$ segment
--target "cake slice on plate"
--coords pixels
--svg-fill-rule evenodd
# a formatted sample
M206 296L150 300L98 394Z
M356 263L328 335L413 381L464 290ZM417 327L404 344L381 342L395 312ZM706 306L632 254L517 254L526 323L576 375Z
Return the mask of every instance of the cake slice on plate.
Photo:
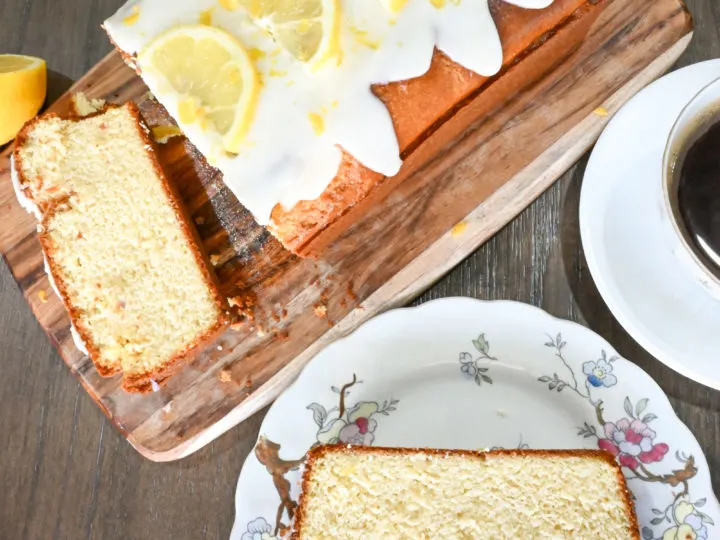
M526 539L627 540L640 538L635 514L622 472L610 455L598 450L507 450L480 452L452 450L400 449L338 446L317 446L308 456L293 534L296 539L329 538L396 538L419 539L457 538L490 539Z
M13 156L14 182L21 203L39 218L39 237L51 281L69 312L76 337L103 376L122 372L125 389L140 392L156 389L201 346L211 340L229 324L226 307L181 208L180 203L157 160L146 128L134 103L107 107L85 117L62 118L50 113L30 121L18 135Z

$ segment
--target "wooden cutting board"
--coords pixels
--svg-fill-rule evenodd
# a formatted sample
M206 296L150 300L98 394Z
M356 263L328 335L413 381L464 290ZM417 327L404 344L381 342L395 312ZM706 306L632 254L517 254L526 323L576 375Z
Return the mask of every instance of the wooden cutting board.
M9 176L9 149L0 155L0 249L37 317L67 363L97 403L136 449L151 460L168 461L189 455L273 400L320 349L381 311L407 303L462 260L542 193L593 144L611 115L636 92L667 70L687 46L693 32L690 16L680 0L614 0L593 25L581 48L523 91L510 95L506 103L459 134L431 161L424 164L356 220L314 260L297 258L284 250L265 229L257 226L215 173L193 157L193 148L179 137L162 146L161 155L197 225L227 296L241 295L254 301L254 319L228 332L158 392L143 396L124 393L117 378L100 378L88 358L77 351L71 339L68 315L48 284L35 231L37 222L17 204ZM115 102L136 99L151 125L165 122L162 111L148 98L142 82L112 52L70 89ZM51 108L61 113L68 111L69 93Z

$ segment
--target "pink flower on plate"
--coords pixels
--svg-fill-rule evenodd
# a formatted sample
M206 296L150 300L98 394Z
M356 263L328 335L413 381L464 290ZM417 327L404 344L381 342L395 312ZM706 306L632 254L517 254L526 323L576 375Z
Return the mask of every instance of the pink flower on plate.
M327 425L318 432L317 441L323 444L333 444L338 443L371 446L375 438L374 433L377 427L377 421L372 417L380 410L377 402L361 402L345 411L342 417L327 422Z
M341 429L338 439L343 443L357 445L363 445L367 446L372 444L374 440L374 432L378 424L374 419L365 417L358 417Z
M621 465L634 470L639 466L639 462L650 463L661 461L670 448L664 443L653 444L657 433L640 420L624 418L615 423L607 422L604 426L606 438L600 438L597 444L600 448L609 452L616 457Z

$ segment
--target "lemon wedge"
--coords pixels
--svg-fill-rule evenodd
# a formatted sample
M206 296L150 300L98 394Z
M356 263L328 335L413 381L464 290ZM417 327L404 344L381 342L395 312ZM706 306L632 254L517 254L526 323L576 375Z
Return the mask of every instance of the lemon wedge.
M170 111L181 126L186 126L196 123L204 130L212 130L221 135L224 150L231 153L238 153L242 142L252 122L261 85L260 80L248 53L241 43L230 34L220 29L203 25L177 26L156 37L138 56L138 65L143 72L159 75L164 82L156 92L159 97L171 98L163 101L175 105L175 111Z
M44 60L34 57L5 54L0 56L0 145L4 144L13 139L24 123L31 119L39 110L45 100L47 83L46 64Z
M340 29L341 9L339 0L239 0L239 4L244 7L255 23L268 31L277 43L297 60L308 63L313 69L319 68L331 59L339 63L342 57L340 49Z

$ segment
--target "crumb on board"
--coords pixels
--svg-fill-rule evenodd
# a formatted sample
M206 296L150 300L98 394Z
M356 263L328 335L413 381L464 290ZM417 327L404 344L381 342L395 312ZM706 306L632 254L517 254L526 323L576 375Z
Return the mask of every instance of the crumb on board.
M358 295L354 292L353 285L352 281L348 281L347 288L346 292L351 301L354 302L358 300Z
M284 307L281 313L282 318L286 318L288 314L288 310L285 308Z
M151 128L151 132L154 140L160 144L164 144L168 142L171 138L179 136L184 136L184 133L177 126L173 125L159 125Z
M247 390L248 389L252 388L252 380L249 378L247 378L244 384L244 386Z
M228 297L227 299L228 303L231 307L235 307L242 311L247 315L250 316L252 315L252 311L255 306L255 301L253 297L249 295L236 295L238 296Z
M162 415L164 419L166 419L172 414L173 410L173 402L168 402L161 410Z
M221 345L219 345L215 348L219 351L222 351L223 350L223 346Z
M39 299L42 303L46 303L48 300L48 294L46 290L42 289L43 290L38 291L37 295Z
M211 254L210 257L210 261L213 266L215 266L219 264L221 257L220 259L220 255L216 254Z
M313 309L314 309L315 316L320 317L318 318L323 318L327 316L327 306L324 304L316 304Z
M457 237L461 236L468 226L468 223L465 221L461 221L451 228L451 236L453 237Z
M278 333L277 338L281 341L285 341L289 339L289 332L286 330L285 330Z
M96 112L103 108L105 105L105 100L94 98L89 98L84 92L77 92L72 95L71 102L71 111L75 114L82 117L87 116Z
M607 108L601 106L597 108L593 111L595 115L599 116L604 117L608 116L609 112Z
M219 373L219 380L224 383L227 383L232 381L232 377L231 372L229 369L225 368L226 369L222 369Z
M234 331L238 331L242 329L247 325L245 325L246 319L242 318L230 324L230 329Z

